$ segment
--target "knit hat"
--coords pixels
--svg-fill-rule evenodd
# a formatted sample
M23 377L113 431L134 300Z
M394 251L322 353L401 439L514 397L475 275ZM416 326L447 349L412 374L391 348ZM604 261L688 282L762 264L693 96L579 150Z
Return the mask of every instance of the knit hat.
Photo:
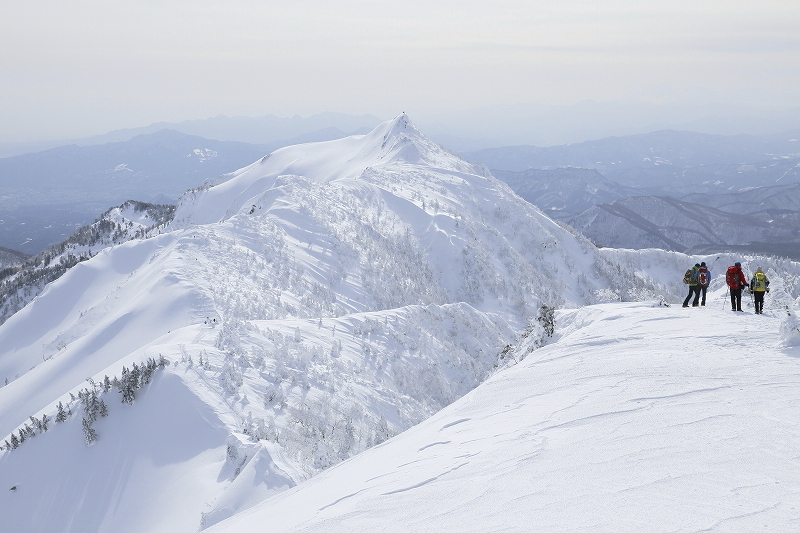
M756 272L761 272L763 273L762 267L760 266L758 266L756 270Z
M695 267L700 267L701 266L698 262L697 264L696 262Z
M736 261L735 266L740 267L741 267L741 263L739 262L737 262Z
M701 267L705 267L706 265L706 263L705 262L701 262L700 265Z

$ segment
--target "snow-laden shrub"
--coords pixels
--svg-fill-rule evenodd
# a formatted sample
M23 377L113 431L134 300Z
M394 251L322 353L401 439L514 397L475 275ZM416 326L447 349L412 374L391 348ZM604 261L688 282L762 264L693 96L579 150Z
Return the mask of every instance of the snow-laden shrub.
M606 303L617 302L621 301L619 290L607 289L605 288L594 291L594 295L597 303Z
M228 357L224 362L220 373L219 380L223 390L230 395L236 394L243 383L243 378L241 369L236 364L232 357Z
M507 345L499 354L498 366L505 366L517 363L523 359L531 352L547 344L550 338L554 335L556 326L555 319L555 308L542 304L539 309L538 315L526 328L521 335L517 345Z
M767 296L766 294L764 307L768 310L775 310L780 311L793 308L795 298L792 295L792 290L798 282L799 275L788 271L778 271L771 268L767 270L767 275L770 281L769 287L770 291Z
M800 318L797 313L797 308L793 306L786 306L785 311L786 315L783 319L780 326L780 334L783 343L788 346L795 346L800 345Z

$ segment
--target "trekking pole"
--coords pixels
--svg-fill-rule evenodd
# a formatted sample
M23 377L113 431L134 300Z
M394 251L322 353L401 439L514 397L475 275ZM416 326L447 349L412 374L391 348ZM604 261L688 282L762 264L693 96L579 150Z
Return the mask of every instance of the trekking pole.
M728 290L727 290L723 300L723 310L725 310L725 305L729 298L729 293L730 289L728 287Z

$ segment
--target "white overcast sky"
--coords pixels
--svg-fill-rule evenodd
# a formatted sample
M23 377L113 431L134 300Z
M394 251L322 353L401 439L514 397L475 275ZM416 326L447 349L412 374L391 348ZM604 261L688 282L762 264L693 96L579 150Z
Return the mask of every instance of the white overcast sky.
M19 141L82 136L164 120L174 121L218 115L304 115L332 111L390 117L401 111L417 113L529 102L571 104L585 99L613 100L653 94L651 88L660 86L667 94L698 91L755 95L754 99L792 105L790 94L800 95L800 0L769 0L471 1L380 1L108 0L5 1L0 16L0 141Z

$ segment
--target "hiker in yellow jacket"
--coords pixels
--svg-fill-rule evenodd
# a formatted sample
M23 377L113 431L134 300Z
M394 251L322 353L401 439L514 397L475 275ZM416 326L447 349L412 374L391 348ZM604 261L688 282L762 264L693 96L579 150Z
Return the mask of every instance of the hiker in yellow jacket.
M763 312L764 297L766 292L769 292L769 279L763 271L761 267L758 267L754 273L750 285L750 291L754 296L755 314L762 314Z

